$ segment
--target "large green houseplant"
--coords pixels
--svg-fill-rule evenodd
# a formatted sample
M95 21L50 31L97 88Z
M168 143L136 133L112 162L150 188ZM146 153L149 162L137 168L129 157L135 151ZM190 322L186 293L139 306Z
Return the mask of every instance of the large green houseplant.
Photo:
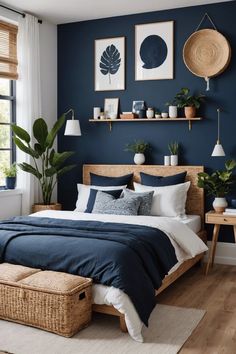
M235 182L235 176L233 175L233 171L236 166L236 160L228 160L225 164L225 170L221 171L218 170L210 174L203 172L198 174L198 187L203 188L207 191L208 195L211 195L215 197L213 204L213 206L216 212L222 212L226 208L227 204L225 197L230 192L232 187Z
M56 137L59 131L65 123L65 113L56 122L51 130L49 130L45 120L41 118L36 119L33 125L33 135L36 143L33 143L29 133L21 127L14 124L11 126L14 134L13 140L17 147L32 158L32 163L30 164L24 162L19 164L19 167L24 171L33 175L38 179L42 194L43 205L51 206L52 193L57 182L58 177L74 168L76 165L65 165L66 160L75 152L67 151L60 153L56 152L53 146Z

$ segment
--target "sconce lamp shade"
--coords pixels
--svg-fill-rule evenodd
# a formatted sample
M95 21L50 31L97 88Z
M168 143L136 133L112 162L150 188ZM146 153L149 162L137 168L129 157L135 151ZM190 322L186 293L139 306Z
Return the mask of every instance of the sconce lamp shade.
M225 153L223 148L219 141L218 140L214 148L211 156L216 157L221 157L225 156Z
M66 126L64 135L71 136L81 136L81 130L79 120L71 119L73 120L67 120L66 122Z

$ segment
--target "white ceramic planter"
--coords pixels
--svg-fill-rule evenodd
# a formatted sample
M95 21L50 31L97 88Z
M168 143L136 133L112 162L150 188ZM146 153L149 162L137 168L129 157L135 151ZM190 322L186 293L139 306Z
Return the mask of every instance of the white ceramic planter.
M150 119L154 117L154 110L152 108L148 108L148 110L146 112L146 116L149 120Z
M171 166L177 166L178 164L178 155L171 155L170 158L170 162Z
M164 164L165 166L169 166L170 164L170 156L164 156Z
M177 106L169 106L169 117L172 118L177 118L178 115L177 110Z
M142 153L136 153L134 156L134 162L136 165L140 165L144 163L145 161L145 155Z
M226 207L227 207L228 203L227 204L226 198L222 197L215 197L213 204L213 206L214 210L218 213L220 213L224 212Z

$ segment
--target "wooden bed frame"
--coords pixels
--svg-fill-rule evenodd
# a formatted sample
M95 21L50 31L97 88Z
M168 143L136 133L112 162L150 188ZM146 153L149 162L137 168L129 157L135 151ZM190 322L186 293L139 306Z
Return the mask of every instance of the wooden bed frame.
M186 207L186 214L201 215L202 228L198 235L205 243L207 240L207 235L204 229L204 190L197 187L197 174L204 171L204 166L173 166L151 165L83 165L83 183L89 185L90 183L90 173L93 173L106 176L116 177L131 173L134 173L133 181L140 182L140 172L144 172L150 174L160 176L168 176L187 171L186 181L191 181L191 185L188 192ZM156 296L160 293L194 265L201 260L204 255L203 253L182 263L178 269L164 278L162 285L156 292ZM127 328L125 322L124 315L122 314L112 306L104 305L99 305L93 304L93 311L96 312L112 315L119 317L120 324L120 328L123 332L127 332Z

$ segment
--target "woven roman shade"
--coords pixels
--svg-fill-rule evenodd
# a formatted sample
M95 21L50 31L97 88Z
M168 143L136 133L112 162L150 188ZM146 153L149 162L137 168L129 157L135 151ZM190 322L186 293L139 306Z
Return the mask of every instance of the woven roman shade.
M17 67L18 62L17 59L17 37L18 27L12 24L0 20L0 78L5 78L14 80L18 78Z

